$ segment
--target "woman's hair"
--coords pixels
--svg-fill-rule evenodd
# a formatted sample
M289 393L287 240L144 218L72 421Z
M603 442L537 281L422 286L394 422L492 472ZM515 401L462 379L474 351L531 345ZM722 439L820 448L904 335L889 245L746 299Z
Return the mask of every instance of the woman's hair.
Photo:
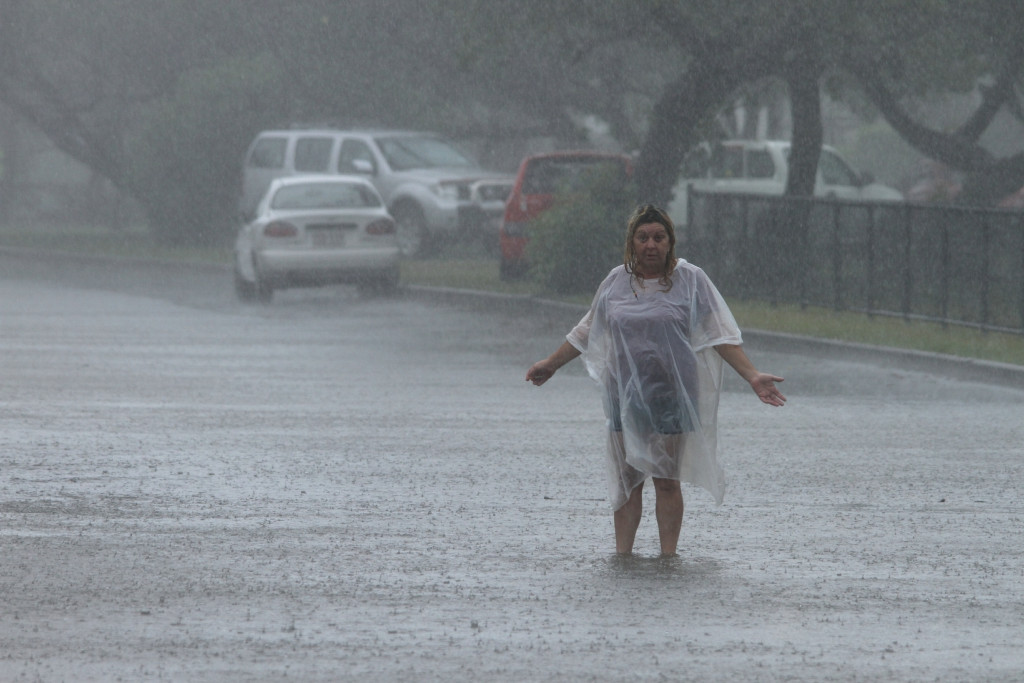
M637 255L634 244L634 236L639 226L651 223L658 223L665 228L669 241L669 247L663 269L658 282L667 288L671 288L672 282L670 277L676 262L674 251L676 243L674 225L671 219L663 210L652 204L645 204L637 207L630 216L627 225L624 259L625 270L643 286L642 277L636 274Z

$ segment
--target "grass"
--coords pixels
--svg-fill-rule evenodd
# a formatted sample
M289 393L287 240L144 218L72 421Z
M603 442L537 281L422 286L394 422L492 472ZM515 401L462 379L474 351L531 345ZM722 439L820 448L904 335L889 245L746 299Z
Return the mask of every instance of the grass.
M919 350L1024 366L1024 335L982 331L969 328L810 307L730 299L729 304L741 327L860 343ZM138 227L115 231L101 227L69 228L49 225L0 227L0 245L48 249L125 257L230 264L231 248L174 248L155 245L148 233ZM442 251L432 258L405 261L402 265L402 281L407 284L481 290L520 295L533 295L587 305L591 295L558 296L545 293L530 281L504 282L500 279L496 257L486 255L479 246L459 244Z
M859 313L793 305L773 305L761 302L729 301L730 306L741 327L883 346L918 350L1020 365L1024 365L1024 335L980 331L972 328L919 321L907 321L900 318L864 315Z

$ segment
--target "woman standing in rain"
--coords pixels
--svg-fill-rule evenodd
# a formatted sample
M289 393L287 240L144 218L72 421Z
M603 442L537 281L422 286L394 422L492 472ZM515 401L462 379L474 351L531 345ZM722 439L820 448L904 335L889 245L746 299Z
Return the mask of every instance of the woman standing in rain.
M717 461L717 412L723 376L723 359L748 383L763 403L781 407L786 400L776 386L783 378L758 371L743 350L740 330L720 293L701 269L673 255L676 241L673 223L663 211L651 204L638 207L629 218L623 264L613 269L600 286L587 313L553 354L530 367L525 378L539 387L561 367L582 353L588 372L604 389L604 407L608 425L608 453L609 497L613 508L617 554L631 554L642 513L642 486L648 478L653 479L656 495L656 515L662 555L675 555L683 517L682 481L704 487L721 504L725 489L724 475Z

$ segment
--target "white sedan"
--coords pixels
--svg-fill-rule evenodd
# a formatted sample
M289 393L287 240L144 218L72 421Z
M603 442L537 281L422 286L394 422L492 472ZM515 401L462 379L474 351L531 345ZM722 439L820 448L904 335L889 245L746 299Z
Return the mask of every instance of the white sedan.
M240 300L270 302L275 289L349 283L368 291L390 292L398 287L400 251L394 222L377 190L364 178L348 176L290 176L274 180L257 206L255 219L240 229L235 245L234 274L236 292Z

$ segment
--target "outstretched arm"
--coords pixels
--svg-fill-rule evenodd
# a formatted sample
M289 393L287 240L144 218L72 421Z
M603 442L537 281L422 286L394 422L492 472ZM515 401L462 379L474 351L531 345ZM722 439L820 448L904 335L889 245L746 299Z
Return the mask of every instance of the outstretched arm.
M769 405L781 407L785 404L786 398L775 386L775 382L782 382L783 378L758 371L739 345L723 344L714 347L719 354L742 378L748 382L761 401Z
M567 341L566 341L549 357L536 363L530 367L526 375L526 381L531 381L534 385L539 386L546 382L559 368L580 355L580 351Z

